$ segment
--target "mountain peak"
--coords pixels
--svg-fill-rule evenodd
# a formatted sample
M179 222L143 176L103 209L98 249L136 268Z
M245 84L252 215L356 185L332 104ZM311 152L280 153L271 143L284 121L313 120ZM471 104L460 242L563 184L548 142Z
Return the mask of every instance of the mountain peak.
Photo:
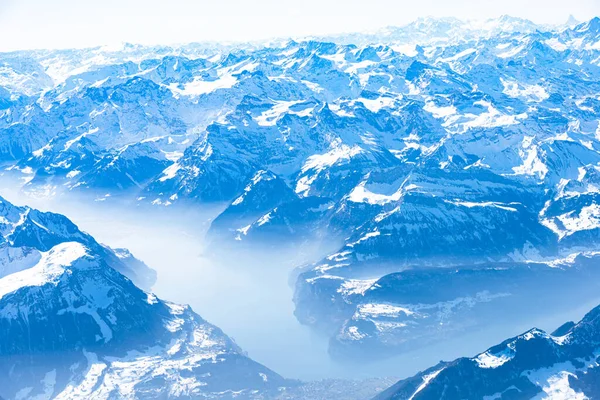
M580 24L581 22L578 20L571 14L568 18L565 24L568 27L574 27Z
M589 33L596 34L600 33L600 17L595 17L590 20L586 22L580 24L576 27L575 28L576 31L582 33Z

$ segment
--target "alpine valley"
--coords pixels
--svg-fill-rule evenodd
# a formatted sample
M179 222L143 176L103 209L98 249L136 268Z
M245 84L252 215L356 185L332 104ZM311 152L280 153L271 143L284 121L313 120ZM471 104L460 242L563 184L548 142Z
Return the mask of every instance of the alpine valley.
M206 398L258 398L263 392L296 385L248 358L236 344L219 329L204 320L188 307L166 302L137 287L134 282L151 275L145 266L125 250L114 250L100 245L63 216L16 206L0 198L1 235L0 304L0 395L8 399L22 399L157 398L186 398L202 396Z
M64 216L16 206L0 197L0 397L6 399L181 399L243 399L272 400L328 399L335 398L352 400L369 397L394 383L387 379L374 379L358 382L338 380L308 382L286 379L264 366L254 361L227 335L192 311L190 307L163 301L153 294L139 288L136 283L150 283L156 277L151 270L124 249L113 249L100 245L90 236L82 232Z
M76 200L91 208L109 205L149 215L188 210L212 210L205 239L212 255L226 263L256 256L251 273L259 277L295 263L291 272L295 319L327 341L329 358L355 368L422 350L431 352L419 362L432 364L431 348L465 349L470 355L530 327L556 323L600 304L600 18L556 26L537 25L525 19L504 16L484 22L425 17L408 25L367 33L223 45L211 43L151 47L131 44L73 50L38 50L0 53L0 191L16 190L31 202ZM231 338L186 307L164 301L149 293L160 276L126 250L107 248L62 215L42 212L0 201L0 395L6 399L49 398L154 398L367 399L383 389L389 378L354 382L330 380L308 383L286 379L251 359ZM387 389L377 399L436 399L595 398L600 396L600 377L597 373L600 337L597 307L576 324L567 324L550 335L536 328L473 357L442 363Z

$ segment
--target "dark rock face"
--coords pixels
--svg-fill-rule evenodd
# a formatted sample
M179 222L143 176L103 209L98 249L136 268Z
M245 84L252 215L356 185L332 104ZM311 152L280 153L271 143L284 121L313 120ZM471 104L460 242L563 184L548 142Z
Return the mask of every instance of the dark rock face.
M375 398L378 400L391 399L447 399L484 398L488 397L506 399L518 398L529 399L539 395L559 394L565 398L595 398L599 392L597 353L600 345L600 306L589 312L580 322L565 324L551 336L536 328L493 347L473 358L463 358L450 362L442 363L411 378L399 382Z

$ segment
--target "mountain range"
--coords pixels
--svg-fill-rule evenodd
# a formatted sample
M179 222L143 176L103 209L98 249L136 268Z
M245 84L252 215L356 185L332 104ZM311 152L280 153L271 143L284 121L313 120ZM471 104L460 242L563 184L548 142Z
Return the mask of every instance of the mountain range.
M317 245L320 260L297 266L294 275L296 318L329 338L329 353L338 360L377 360L489 329L517 326L597 300L600 228L600 18L546 27L522 19L505 16L482 23L426 17L406 26L371 33L226 46L211 44L148 47L126 44L119 48L25 51L0 54L0 162L5 180L29 196L78 199L151 209L220 206L223 210L213 219L207 236L215 252L264 249L265 254ZM156 277L127 251L108 249L58 216L7 205L7 215L7 259L33 257L34 262L8 263L11 272L24 273L44 259L39 271L59 266L60 273L44 272L55 287L81 270L100 287L117 278L120 305L134 308L167 344L176 335L188 335L174 361L164 344L158 359L187 363L198 354L190 333L198 330L219 337L215 352L244 360L255 389L258 370L277 386L287 381L250 360L225 335L186 308L143 298ZM114 367L139 361L141 344L128 344L117 323L88 330L85 343L52 343L41 337L38 343L75 352L73 365L103 364L108 374L128 375ZM397 396L438 396L451 374L477 373L473 359L432 377L433 370L400 384ZM55 291L42 295L57 298L40 314L99 308L121 319L103 293L98 300L81 288L74 295L89 299L74 307ZM485 383L448 397L489 395L511 397L512 374L498 378L498 390L488 393ZM556 360L572 360L576 350L552 336L534 330L532 343L556 344ZM132 359L105 349L111 343L138 352ZM184 321L180 330L172 331L155 321ZM71 311L69 318L85 318L92 325L90 313ZM540 390L514 384L528 396ZM60 372L64 383L72 379L68 367ZM160 377L170 383L183 378L178 374ZM142 328L131 320L123 332ZM102 351L91 351L90 343L102 342ZM416 393L427 377L433 384ZM154 382L142 390L159 390ZM15 355L26 351L16 343ZM72 377L84 374L75 367ZM166 386L179 390L182 383Z

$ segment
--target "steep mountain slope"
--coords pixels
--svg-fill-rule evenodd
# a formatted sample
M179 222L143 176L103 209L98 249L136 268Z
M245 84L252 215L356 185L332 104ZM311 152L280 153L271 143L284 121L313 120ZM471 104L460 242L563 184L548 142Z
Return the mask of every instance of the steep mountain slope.
M472 358L463 358L450 362L443 362L408 379L399 382L376 397L377 400L392 399L438 399L489 398L500 399L517 398L522 399L545 398L584 399L597 397L600 392L600 378L598 370L598 354L600 343L600 307L591 311L577 324L567 323L550 335L536 328L500 344Z
M188 307L165 302L137 287L116 268L132 257L127 251L113 252L99 245L89 236L80 232L65 217L14 206L2 199L2 231L0 285L0 395L8 399L41 398L73 399L102 398L260 398L270 391L276 393L280 386L295 386L295 382L288 381L245 356L241 349L219 329L205 321ZM20 215L20 224L10 222ZM40 230L49 234L42 237ZM68 240L60 241L69 233Z
M18 207L0 197L0 244L4 255L3 260L9 263L13 261L11 255L14 251L18 253L23 251L18 249L30 249L23 254L32 251L45 252L57 245L69 242L78 242L105 260L110 267L118 271L140 287L149 290L156 280L156 273L142 262L138 260L125 249L112 249L96 242L94 238L88 234L79 230L79 228L63 215L48 212L44 212L28 207ZM12 268L7 263L3 268Z
M494 331L506 332L506 327L557 313L568 312L583 303L598 298L597 267L600 257L595 253L575 256L568 259L545 262L510 262L411 268L400 272L388 273L377 279L344 278L326 273L318 277L308 278L301 276L296 291L296 316L304 323L331 334L330 351L335 357L368 360L379 359L445 341L468 341L469 336Z

